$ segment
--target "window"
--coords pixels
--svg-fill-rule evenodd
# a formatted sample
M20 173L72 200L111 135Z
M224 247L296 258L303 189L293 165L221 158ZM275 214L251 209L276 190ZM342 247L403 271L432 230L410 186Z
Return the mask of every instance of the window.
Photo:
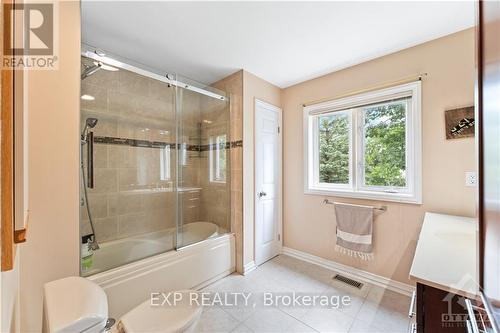
M171 180L171 164L170 166L171 150L170 145L166 144L165 147L161 148L160 151L160 180L165 181L167 181Z
M226 134L210 137L210 181L224 183L226 180Z
M304 107L305 169L305 193L315 194L416 203L421 203L421 156L420 81L412 83Z

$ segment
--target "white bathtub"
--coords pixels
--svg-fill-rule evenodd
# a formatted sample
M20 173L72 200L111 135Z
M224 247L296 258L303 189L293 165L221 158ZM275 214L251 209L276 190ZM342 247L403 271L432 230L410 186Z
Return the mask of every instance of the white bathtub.
M139 304L150 298L151 292L157 292L186 289L197 289L230 274L235 271L235 240L233 234L225 233L188 246L175 251L170 251L140 260L109 270L92 275L87 278L103 288L107 296L110 316L118 318ZM201 232L202 228L198 225L197 231ZM185 232L194 226L184 229Z
M107 242L99 243L100 249L96 251L93 256L93 263L91 269L81 273L84 276L88 276L114 268L118 267L152 256L175 249L175 228L171 228L155 232ZM178 237L178 243L180 247L190 245L215 236L219 235L219 229L216 224L208 222L193 222L184 225L180 231Z

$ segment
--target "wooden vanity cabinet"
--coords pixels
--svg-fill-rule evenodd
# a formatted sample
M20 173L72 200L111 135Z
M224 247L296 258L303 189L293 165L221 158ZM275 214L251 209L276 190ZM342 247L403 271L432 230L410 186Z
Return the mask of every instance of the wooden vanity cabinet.
M416 333L463 333L467 332L466 323L468 316L464 297L435 288L421 283L417 283L416 292Z

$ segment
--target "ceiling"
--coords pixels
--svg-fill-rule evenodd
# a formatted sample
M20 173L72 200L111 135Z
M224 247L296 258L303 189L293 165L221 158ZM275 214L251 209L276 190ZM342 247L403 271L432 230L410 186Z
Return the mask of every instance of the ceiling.
M166 72L174 72L204 83L212 83L240 69L244 69L282 88L406 48L474 26L474 2L245 2L208 2L82 1L83 41L97 47Z

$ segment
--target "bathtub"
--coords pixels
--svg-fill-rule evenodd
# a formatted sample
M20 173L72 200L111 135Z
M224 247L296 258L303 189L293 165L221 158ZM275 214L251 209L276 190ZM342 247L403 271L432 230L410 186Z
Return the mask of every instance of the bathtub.
M117 267L158 254L173 250L175 247L175 238L176 228L172 228L108 242L99 243L100 249L94 252L92 266L89 270L82 272L82 276L88 276ZM216 237L219 233L219 229L216 224L208 222L193 222L184 225L181 229L178 236L178 243L181 247L193 244L209 238Z
M108 301L108 311L111 317L119 318L131 309L150 298L151 292L158 292L185 289L197 289L207 285L235 271L235 241L234 234L218 229L215 224L207 222L194 222L185 225L180 234L185 244L192 244L172 251L173 246L175 229L164 230L117 241L100 243L101 249L95 252L93 272L87 278L101 286L107 295ZM126 264L110 269L104 268L111 263L115 266L119 259ZM152 250L162 253L151 255Z

